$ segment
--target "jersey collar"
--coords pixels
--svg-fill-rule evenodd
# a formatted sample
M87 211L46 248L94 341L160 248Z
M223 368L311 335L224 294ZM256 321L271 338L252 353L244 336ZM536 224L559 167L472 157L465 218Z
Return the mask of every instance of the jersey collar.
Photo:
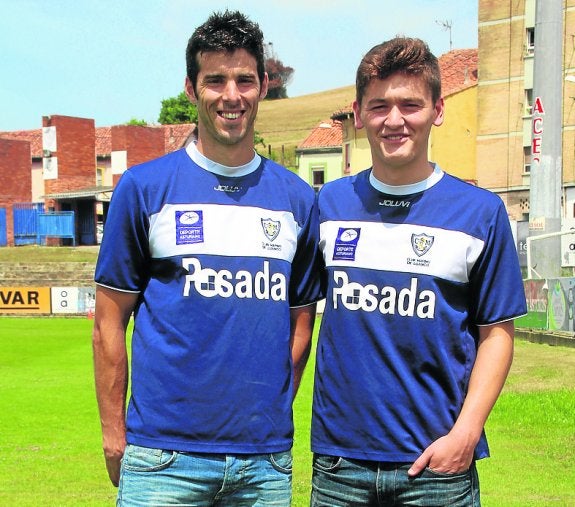
M202 168L217 175L232 177L238 177L245 176L252 173L257 170L261 163L261 158L254 150L254 156L251 161L244 165L232 167L220 164L209 159L199 152L194 141L186 146L186 151L192 161Z
M431 175L424 180L413 184L393 186L394 185L388 185L378 180L374 175L371 169L369 176L369 181L372 187L382 193L390 195L408 195L421 192L430 188L440 181L445 174L437 164L433 164L434 169Z

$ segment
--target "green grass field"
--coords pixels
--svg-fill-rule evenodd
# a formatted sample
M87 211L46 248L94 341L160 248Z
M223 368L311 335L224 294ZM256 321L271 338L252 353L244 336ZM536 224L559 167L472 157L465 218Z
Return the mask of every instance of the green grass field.
M61 247L50 247L34 245L24 245L26 246L8 247L4 247L0 248L0 263L24 263L28 264L33 263L68 262L90 262L95 264L97 257L99 246Z
M0 317L0 505L13 506L102 506L114 504L115 490L108 481L100 448L100 431L93 386L91 348L91 321L87 319ZM487 430L491 445L492 458L479 462L483 506L575 506L575 349L548 346L517 341L515 360L508 383L488 422ZM308 449L313 363L309 364L294 407L296 430L294 450L294 507L307 506L311 471L311 455Z

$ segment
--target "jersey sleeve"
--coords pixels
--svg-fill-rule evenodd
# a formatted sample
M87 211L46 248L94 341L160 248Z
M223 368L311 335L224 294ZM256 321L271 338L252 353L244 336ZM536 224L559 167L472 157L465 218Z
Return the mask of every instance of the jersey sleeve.
M518 257L507 214L504 205L500 203L490 225L484 249L472 271L470 280L471 284L471 316L477 325L487 325L517 318L527 313L526 301Z
M95 272L95 282L100 285L123 291L134 292L142 291L147 280L147 265L149 257L148 238L149 222L142 191L132 173L128 171L123 174L114 191L109 208L103 236Z
M299 234L297 248L292 264L292 269L290 281L290 293L289 295L291 307L302 306L314 303L320 298L320 283L319 279L320 269L320 260L318 244L319 242L319 220L317 204L317 199L311 207L307 219L302 228Z

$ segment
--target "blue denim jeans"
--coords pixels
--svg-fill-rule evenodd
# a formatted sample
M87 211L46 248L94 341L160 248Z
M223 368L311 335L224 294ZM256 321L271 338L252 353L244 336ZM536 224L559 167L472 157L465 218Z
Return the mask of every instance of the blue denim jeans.
M427 469L415 478L410 478L407 473L411 464L391 463L381 463L369 461L351 460L339 457L320 455L314 455L311 502L312 507L372 506L377 507L397 506L456 507L476 507L480 505L479 486L475 463L467 472L456 474L442 474Z
M240 455L198 454L151 449L132 445L127 445L122 463L117 505L126 507L180 505L200 507L207 506L274 506L289 507L291 500L291 481L292 457L290 451L263 455Z

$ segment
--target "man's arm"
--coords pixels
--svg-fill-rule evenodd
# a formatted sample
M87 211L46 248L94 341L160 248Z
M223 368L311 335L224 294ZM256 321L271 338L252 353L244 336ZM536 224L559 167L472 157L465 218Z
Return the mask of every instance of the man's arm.
M512 363L513 351L514 321L502 323L479 327L479 342L476 360L471 374L468 392L460 414L451 431L431 444L413 464L409 471L409 475L416 476L426 467L442 473L457 473L468 469L473 459L474 450L481 435L485 423L503 387Z
M126 342L126 329L139 294L128 293L97 286L96 291L96 302L95 319L93 333L93 350L96 393L100 416L103 440L103 447L108 474L114 486L119 486L120 464L126 444L125 433L125 411L128 382L128 364Z
M294 370L294 397L297 392L302 376L310 354L312 334L315 320L316 310L316 304L314 303L306 306L290 309L291 331L291 351Z

